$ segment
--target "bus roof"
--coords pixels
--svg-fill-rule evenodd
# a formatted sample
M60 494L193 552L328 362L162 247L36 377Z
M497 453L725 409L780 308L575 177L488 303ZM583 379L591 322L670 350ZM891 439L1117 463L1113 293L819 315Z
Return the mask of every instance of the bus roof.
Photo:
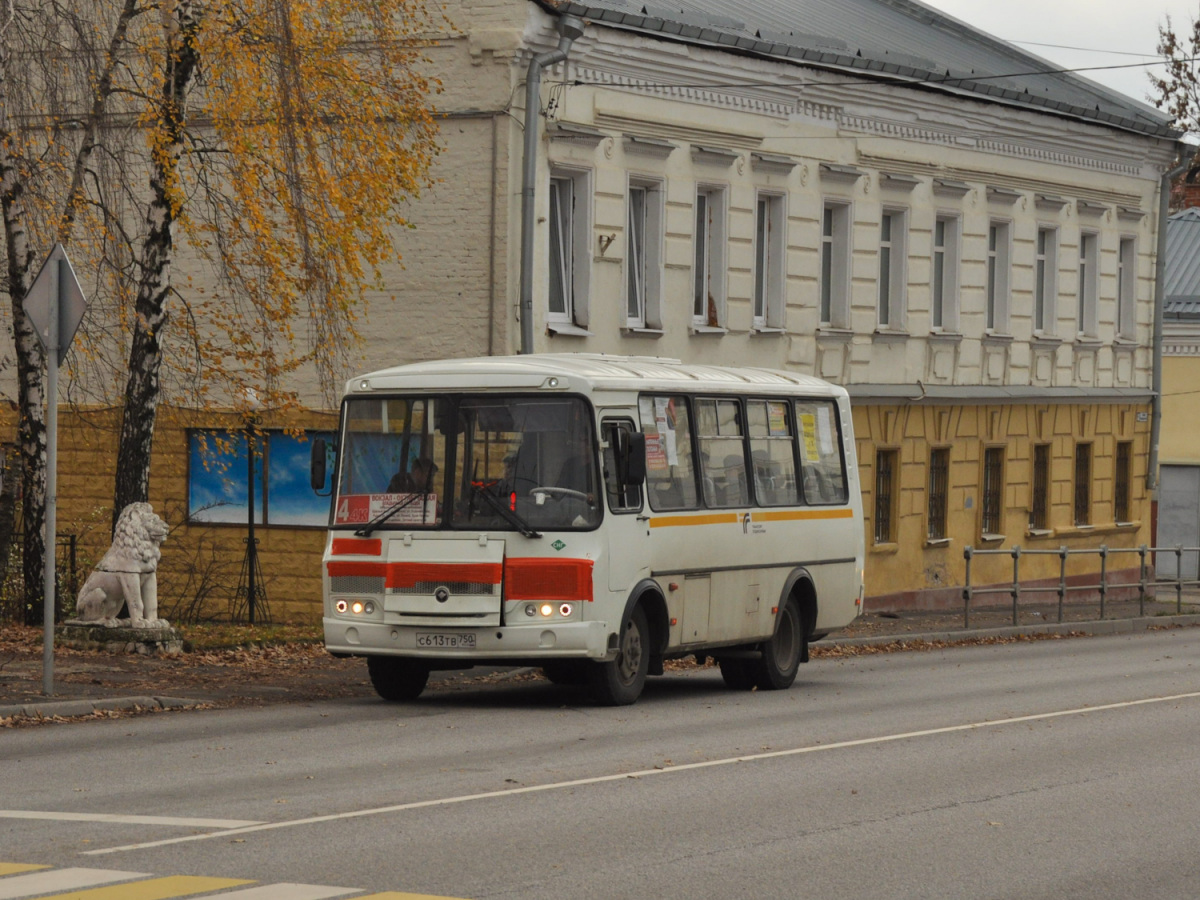
M638 391L683 391L748 392L766 394L788 394L803 393L821 396L845 395L844 389L812 376L779 370L684 363L677 359L588 353L559 353L466 358L421 362L384 369L352 378L347 384L347 394L356 395L378 391L513 389L546 387L547 378L562 379L556 389L589 392L595 390Z

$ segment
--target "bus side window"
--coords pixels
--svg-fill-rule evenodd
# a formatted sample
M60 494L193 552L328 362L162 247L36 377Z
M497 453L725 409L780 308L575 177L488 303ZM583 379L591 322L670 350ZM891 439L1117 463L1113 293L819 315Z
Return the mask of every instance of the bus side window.
M682 396L664 396L644 395L639 398L639 411L643 433L646 437L647 493L651 509L661 511L698 508L699 502L692 446L692 430L687 399Z
M830 401L798 400L794 404L804 497L807 504L828 504L845 503L848 497L836 406Z
M628 436L635 431L635 424L628 419L603 421L601 428L602 438L606 445L603 450L603 474L606 493L610 510L614 512L627 512L642 510L642 484L625 484L621 478L621 468L617 460L621 453L627 453L629 443Z

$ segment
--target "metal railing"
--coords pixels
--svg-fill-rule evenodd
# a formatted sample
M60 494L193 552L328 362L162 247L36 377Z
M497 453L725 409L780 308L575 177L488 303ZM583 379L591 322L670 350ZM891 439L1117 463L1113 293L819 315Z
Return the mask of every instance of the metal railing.
M0 624L25 622L25 600L22 576L22 560L23 534L13 534L8 560L0 560L0 565L8 564L0 571ZM80 586L78 576L78 540L75 534L64 535L60 533L56 542L56 621L60 619L65 597L73 603Z
M980 596L1006 594L1012 596L1012 625L1018 625L1021 600L1024 595L1054 594L1057 598L1057 621L1062 624L1064 604L1071 592L1098 592L1100 619L1105 618L1106 606L1112 591L1136 588L1139 616L1144 616L1146 600L1152 595L1156 600L1161 589L1175 592L1176 613L1183 613L1183 588L1200 586L1200 578L1184 578L1184 554L1195 554L1200 561L1200 547L1158 547L1112 548L1102 545L1097 548L1072 549L1062 546L1056 549L1036 550L1024 549L1018 545L1007 549L977 549L969 546L964 549L965 568L964 605L964 628L970 628L973 601ZM1012 558L1012 577L1009 583L995 582L976 588L972 582L972 564L976 557L1007 556ZM1032 556L1057 556L1059 560L1059 573L1056 585L1021 584L1021 560ZM1099 556L1100 568L1097 581L1069 583L1067 571L1069 557ZM1138 560L1138 576L1136 581L1113 581L1110 576L1109 560L1136 553ZM1175 557L1175 578L1152 577L1147 561L1152 555L1156 563L1160 553Z

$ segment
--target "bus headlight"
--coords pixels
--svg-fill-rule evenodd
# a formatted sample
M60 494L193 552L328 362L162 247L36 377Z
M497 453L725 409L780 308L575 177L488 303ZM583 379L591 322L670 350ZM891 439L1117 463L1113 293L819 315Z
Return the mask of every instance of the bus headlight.
M348 602L344 599L340 599L335 602L335 608L338 613L346 613L348 609Z
M548 603L543 603L540 607L540 612L543 617L548 617L553 614L554 608L552 604Z
M573 609L572 605L569 603L562 603L559 608L559 612L562 617L566 618L571 616Z

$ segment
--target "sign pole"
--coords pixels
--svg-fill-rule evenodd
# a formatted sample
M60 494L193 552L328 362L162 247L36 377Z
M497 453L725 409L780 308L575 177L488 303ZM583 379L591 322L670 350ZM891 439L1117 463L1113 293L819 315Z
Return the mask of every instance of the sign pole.
M46 352L47 370L47 412L46 437L47 443L44 570L44 587L43 694L53 695L55 602L56 598L55 559L56 555L57 421L58 391L59 321L63 288L69 274L63 270L68 266L65 260L54 260L50 268L50 307L47 322Z

